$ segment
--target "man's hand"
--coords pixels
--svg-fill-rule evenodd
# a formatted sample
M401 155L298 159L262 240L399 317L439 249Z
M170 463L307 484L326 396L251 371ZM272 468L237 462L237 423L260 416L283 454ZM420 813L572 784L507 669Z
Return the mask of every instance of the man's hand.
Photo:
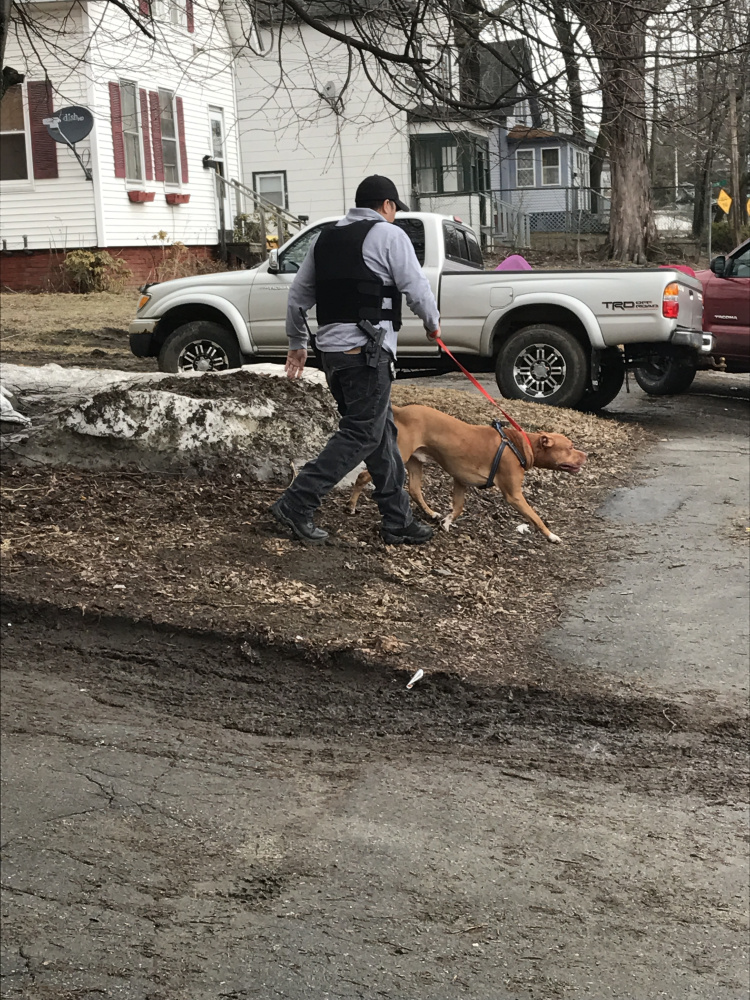
M288 350L285 366L286 376L291 379L300 379L302 376L307 357L307 353L306 349Z
M429 340L434 341L440 337L441 331L439 326L435 331L426 331L426 335Z

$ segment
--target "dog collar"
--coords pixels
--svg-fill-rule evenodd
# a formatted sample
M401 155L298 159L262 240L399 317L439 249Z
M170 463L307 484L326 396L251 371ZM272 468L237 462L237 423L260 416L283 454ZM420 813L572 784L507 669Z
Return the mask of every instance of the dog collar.
M527 463L525 458L511 440L507 438L502 425L500 421L493 421L492 426L500 435L501 441L493 460L487 482L478 488L485 489L492 487L499 467L503 452L507 445L516 456L522 468L526 469Z

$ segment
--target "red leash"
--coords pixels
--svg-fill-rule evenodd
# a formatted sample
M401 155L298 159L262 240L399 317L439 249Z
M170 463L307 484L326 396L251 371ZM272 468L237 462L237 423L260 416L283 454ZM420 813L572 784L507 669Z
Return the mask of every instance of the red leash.
M492 405L499 409L502 414L508 421L512 427L521 433L528 444L531 450L533 457L533 448L527 434L523 429L497 402L482 386L476 379L456 358L440 337L434 337L434 341L453 361L461 371L486 398Z

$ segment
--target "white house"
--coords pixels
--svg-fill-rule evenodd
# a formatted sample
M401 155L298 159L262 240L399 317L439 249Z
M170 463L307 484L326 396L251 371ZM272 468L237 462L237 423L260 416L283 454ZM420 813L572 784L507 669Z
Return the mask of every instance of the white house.
M352 57L345 46L302 23L276 20L273 5L262 6L255 51L241 51L236 63L240 147L246 183L261 195L294 213L312 219L344 213L353 203L357 185L366 175L377 173L390 176L411 208L459 215L480 234L482 230L481 200L477 195L488 184L488 126L452 120L443 111L423 105L416 84L410 94L406 75L398 82L400 110L384 99L379 89L396 96L394 85L372 62L366 75L358 56ZM425 55L433 61L433 71L452 85L458 84L452 49L423 43ZM336 5L329 0L311 12L346 31L343 10L339 22L331 18Z
M214 172L203 168L203 156L212 155L226 174L239 175L234 78L231 66L232 49L223 15L185 0L139 0L140 19L155 38L149 40L115 4L34 1L25 6L42 36L56 44L31 47L10 34L5 63L25 74L24 82L9 89L3 99L0 152L0 236L2 240L1 281L13 288L43 286L45 274L52 279L66 249L103 248L125 260L138 281L149 277L163 245L181 241L201 255L217 245L218 211L217 182ZM76 148L91 177L88 181L72 150L52 140L42 120L67 106L84 106L94 114L92 132Z

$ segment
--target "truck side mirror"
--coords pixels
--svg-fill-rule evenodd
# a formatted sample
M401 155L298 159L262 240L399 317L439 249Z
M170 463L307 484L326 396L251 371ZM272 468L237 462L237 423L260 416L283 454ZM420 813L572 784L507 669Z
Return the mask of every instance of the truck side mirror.
M718 256L711 261L709 266L711 271L718 277L723 277L725 273L726 261L726 257L722 255L723 256Z
M270 250L268 258L268 272L275 274L279 272L279 262L278 258L279 252L277 248Z

